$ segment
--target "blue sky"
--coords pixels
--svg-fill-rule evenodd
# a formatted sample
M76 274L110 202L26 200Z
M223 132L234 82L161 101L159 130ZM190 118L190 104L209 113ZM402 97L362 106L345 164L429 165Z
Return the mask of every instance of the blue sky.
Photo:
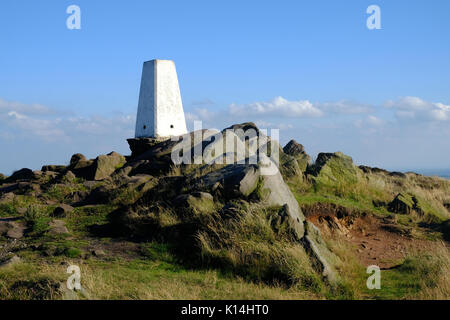
M126 138L133 137L142 63L153 58L172 59L176 63L187 121L190 128L194 119L204 120L204 126L221 129L234 123L252 121L265 128L280 128L280 139L283 144L293 137L314 157L320 152L342 151L352 156L356 163L395 169L442 169L450 166L450 1L367 1L363 0L329 1L82 1L43 1L3 0L0 5L0 148L4 151L0 160L0 171L8 174L23 167L38 169L44 164L67 163L72 153L81 152L91 157L114 150L128 154ZM367 6L377 4L381 10L381 31L366 28ZM68 30L66 8L73 3L81 8L81 30Z

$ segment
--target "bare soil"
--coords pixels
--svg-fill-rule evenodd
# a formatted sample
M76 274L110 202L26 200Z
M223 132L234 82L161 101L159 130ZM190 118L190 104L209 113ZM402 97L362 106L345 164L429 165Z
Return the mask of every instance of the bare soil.
M418 238L415 234L416 230L398 224L385 218L378 217L370 213L353 211L349 212L343 207L338 207L334 205L318 204L309 207L304 210L307 219L317 226L325 237L335 235L339 235L355 247L355 252L358 259L363 266L376 265L383 269L389 269L398 266L411 250L424 250L432 245L433 241Z

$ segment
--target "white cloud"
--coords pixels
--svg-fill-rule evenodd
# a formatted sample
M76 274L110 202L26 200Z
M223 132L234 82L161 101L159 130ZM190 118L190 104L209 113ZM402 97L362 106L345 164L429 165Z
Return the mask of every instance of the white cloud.
M7 112L16 112L31 115L51 115L60 114L61 112L52 108L39 104L25 104L18 102L6 101L0 98L0 114Z
M396 116L399 120L406 121L410 120L419 121L450 121L450 106L442 103L437 103L429 102L417 97L407 96L409 97L401 97L395 101L391 100L384 103L384 107L394 109Z
M10 103L0 99L0 136L9 140L16 138L40 139L46 142L64 141L68 143L81 136L91 137L105 135L130 134L134 128L135 119L135 115L111 114L103 116L75 117L62 113L42 105L27 105L19 103ZM61 113L61 116L56 117L54 116Z
M289 101L282 97L277 97L269 102L256 102L248 104L231 104L229 107L229 111L231 115L262 115L286 117L318 117L323 116L324 113L307 100Z
M314 106L325 112L331 112L337 114L358 114L367 113L373 111L373 109L370 105L358 103L358 102L346 100L342 100L335 102L329 102L319 103Z
M374 134L379 133L381 129L385 126L386 122L385 120L380 118L373 115L372 115L367 116L367 117L355 120L353 123L355 127L359 130L361 134Z
M269 122L262 120L256 120L255 123L259 129L271 129L269 128L284 130L292 129L295 127L291 124L285 123L275 123Z
M385 122L384 120L373 115L369 115L367 118L367 122L372 125L375 126L381 126L385 124Z
M229 107L229 111L231 115L244 115L267 116L272 116L292 118L305 118L324 117L330 114L350 115L355 114L361 114L370 112L374 109L369 105L347 100L342 100L334 102L313 103L307 100L290 101L280 96L268 102L257 102L246 104L231 104Z

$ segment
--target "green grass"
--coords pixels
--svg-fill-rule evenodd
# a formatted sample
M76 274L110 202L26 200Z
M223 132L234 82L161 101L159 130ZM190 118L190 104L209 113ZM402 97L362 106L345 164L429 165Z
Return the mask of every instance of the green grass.
M1 203L0 206L0 217L9 217L17 215L17 210L16 205L15 207L13 203Z
M102 225L108 223L107 216L108 214L117 208L117 207L110 205L98 205L94 206L88 207L75 208L73 212L68 215L64 220L66 221L66 225L72 232L74 234L78 236L83 236L88 234L88 227L95 224Z
M87 188L79 181L83 181L81 180L77 180L69 184L54 184L42 195L46 198L54 200L58 202L63 203L67 200L66 199L71 193L79 191L87 191Z
M214 270L193 270L187 269L174 262L165 245L150 243L145 246L152 253L132 260L126 260L119 258L113 260L103 261L96 259L83 260L76 257L60 256L49 259L30 254L26 261L8 268L0 269L0 299L24 299L43 298L62 299L63 295L51 288L43 288L38 292L35 285L42 282L54 284L64 283L69 275L65 272L68 264L62 265L63 261L80 266L81 274L81 283L92 299L315 299L320 296L305 291L301 288L288 288L276 285L271 286L260 283L248 282L240 278ZM19 282L27 280L30 285L18 292L14 290Z

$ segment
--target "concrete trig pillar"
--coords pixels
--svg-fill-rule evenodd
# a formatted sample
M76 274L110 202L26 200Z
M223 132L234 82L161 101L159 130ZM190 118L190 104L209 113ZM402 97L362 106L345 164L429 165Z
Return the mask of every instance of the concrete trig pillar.
M143 67L139 99L135 133L135 138L168 138L172 136L179 136L187 133L185 118L182 103L176 70L174 62L170 60L152 60L144 63Z

